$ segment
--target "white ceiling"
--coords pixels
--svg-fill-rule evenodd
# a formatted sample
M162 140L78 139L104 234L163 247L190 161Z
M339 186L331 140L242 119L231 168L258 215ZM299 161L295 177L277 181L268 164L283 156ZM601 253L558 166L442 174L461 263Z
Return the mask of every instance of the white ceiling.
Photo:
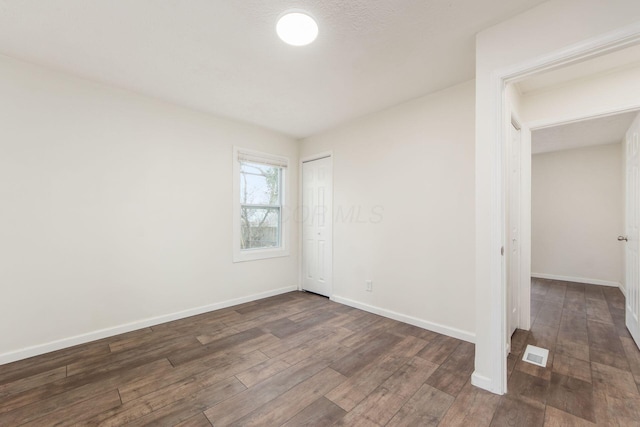
M335 126L345 121L469 79L474 77L475 33L536 5L545 0L269 0L0 0L0 53L156 97L196 109L257 124L298 137L307 136ZM305 9L317 19L320 31L317 41L308 47L292 47L280 42L275 33L275 23L281 13L292 8Z
M532 153L534 154L590 146L610 144L621 142L634 119L640 113L637 111L603 117L557 126L536 130L532 132Z

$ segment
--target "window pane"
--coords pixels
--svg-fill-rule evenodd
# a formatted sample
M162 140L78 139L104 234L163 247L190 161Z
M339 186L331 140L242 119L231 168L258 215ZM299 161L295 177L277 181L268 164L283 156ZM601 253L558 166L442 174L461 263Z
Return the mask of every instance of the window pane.
M240 179L240 198L241 204L270 205L280 205L280 194L281 168L265 165L246 162L241 162Z
M280 208L256 208L241 206L241 249L269 248L280 246Z

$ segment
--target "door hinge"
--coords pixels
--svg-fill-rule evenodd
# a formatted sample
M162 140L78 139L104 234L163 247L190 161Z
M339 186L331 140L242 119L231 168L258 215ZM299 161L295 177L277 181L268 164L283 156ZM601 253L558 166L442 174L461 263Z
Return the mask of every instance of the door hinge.
M504 246L502 246L501 249L501 256L504 256Z

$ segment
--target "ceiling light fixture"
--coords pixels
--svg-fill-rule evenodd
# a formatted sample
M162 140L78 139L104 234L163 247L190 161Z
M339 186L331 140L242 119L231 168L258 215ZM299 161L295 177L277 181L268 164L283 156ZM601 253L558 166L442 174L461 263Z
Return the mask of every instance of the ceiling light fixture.
M312 43L316 38L318 34L318 26L314 19L306 13L298 12L291 12L284 15L279 19L276 27L276 31L279 37L286 43L295 46L303 46Z

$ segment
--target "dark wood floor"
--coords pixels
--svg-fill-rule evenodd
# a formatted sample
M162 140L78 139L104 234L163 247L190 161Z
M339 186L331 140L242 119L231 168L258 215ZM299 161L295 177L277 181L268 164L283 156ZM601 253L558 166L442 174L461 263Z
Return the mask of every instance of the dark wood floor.
M530 332L517 330L512 339L512 354L508 357L509 367L508 395L503 396L493 421L504 420L504 424L513 419L527 419L527 423L516 422L509 425L537 425L554 426L640 426L640 352L625 327L624 295L617 288L539 279L532 279L532 326ZM521 361L522 353L528 343L551 350L546 369Z
M0 367L0 425L92 425L279 426L330 425L353 426L422 426L543 425L589 425L588 420L604 425L638 425L640 404L636 380L640 381L640 354L620 322L623 296L613 289L546 281L534 281L533 288L535 321L531 332L518 331L514 338L514 353L510 357L510 393L501 397L473 387L468 380L473 370L474 345L338 304L316 295L295 292L149 328L10 364ZM551 348L549 368L543 369L517 361L517 354L528 342Z

